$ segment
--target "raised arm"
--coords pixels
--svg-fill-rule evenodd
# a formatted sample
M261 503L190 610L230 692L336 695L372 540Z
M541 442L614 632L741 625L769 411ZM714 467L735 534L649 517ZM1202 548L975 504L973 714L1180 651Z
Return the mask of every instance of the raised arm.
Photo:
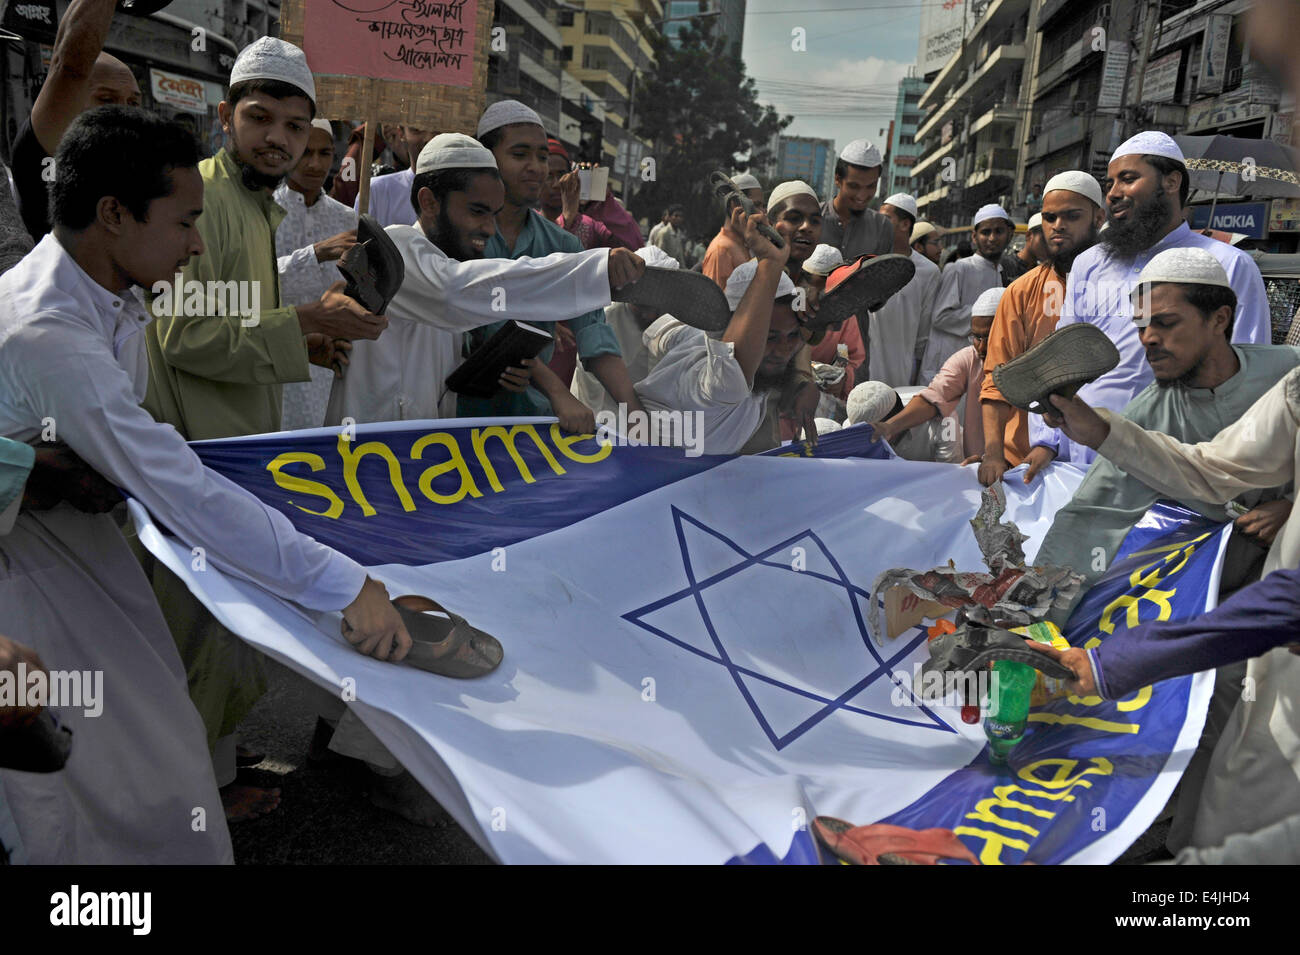
M33 131L38 141L48 155L54 154L64 133L78 115L92 104L88 101L91 91L92 71L106 41L116 6L116 0L72 0L61 21L55 39L49 72L32 107L31 122Z
M731 318L721 340L734 345L735 357L751 387L756 372L765 352L775 294L789 253L789 243L778 249L758 231L758 225L768 223L765 215L757 213L747 218L745 235L746 244L758 259L756 274Z

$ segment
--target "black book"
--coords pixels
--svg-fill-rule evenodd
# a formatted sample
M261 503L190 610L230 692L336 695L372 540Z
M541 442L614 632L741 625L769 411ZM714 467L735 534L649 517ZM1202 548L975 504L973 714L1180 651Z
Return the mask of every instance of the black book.
M535 358L546 345L554 339L550 332L538 327L514 320L508 320L495 334L474 351L446 379L446 387L459 394L484 399L493 397L500 389L499 378L508 367L521 367L524 359Z

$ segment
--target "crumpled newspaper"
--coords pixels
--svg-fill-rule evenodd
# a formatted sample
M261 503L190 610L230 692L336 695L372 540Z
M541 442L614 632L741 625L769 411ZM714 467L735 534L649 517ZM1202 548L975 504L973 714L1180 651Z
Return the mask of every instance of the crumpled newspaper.
M825 390L838 385L845 379L846 369L836 365L817 362L812 362L811 365L813 374L820 389Z
M883 647L884 635L880 625L880 595L895 587L903 587L922 600L933 601L953 609L978 605L987 608L1001 626L1027 626L1044 620L1053 607L1066 608L1075 599L1084 578L1067 567L1026 567L1022 544L1026 538L1013 523L1000 520L1005 511L1005 492L997 483L984 491L980 508L970 523L990 573L960 571L952 563L927 571L899 568L884 571L874 580L868 615L868 624L875 642Z

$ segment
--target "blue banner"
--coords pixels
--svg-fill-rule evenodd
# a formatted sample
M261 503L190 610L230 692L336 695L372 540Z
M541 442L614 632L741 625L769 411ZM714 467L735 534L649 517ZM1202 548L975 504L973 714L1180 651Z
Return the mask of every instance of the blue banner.
M733 456L689 456L672 447L626 447L598 441L595 436L565 434L552 419L519 418L460 428L417 422L199 442L192 445L205 464L286 515L301 531L365 564L426 564L476 555L565 527L648 492L723 464ZM825 435L813 449L800 442L766 452L775 456L888 459L891 455L885 444L871 441L871 428L864 425Z
M985 864L1056 863L1071 857L1131 810L1169 759L1185 723L1191 676L1149 685L1122 700L1104 701L1097 697L1058 699L1032 711L1025 736L1004 768L989 763L987 750L907 808L880 821L919 829L933 827L952 828ZM1114 634L1153 620L1180 620L1206 611L1206 596L1214 582L1222 537L1231 529L1175 505L1160 503L1129 533L1113 565L1075 608L1064 635L1072 645L1090 648Z

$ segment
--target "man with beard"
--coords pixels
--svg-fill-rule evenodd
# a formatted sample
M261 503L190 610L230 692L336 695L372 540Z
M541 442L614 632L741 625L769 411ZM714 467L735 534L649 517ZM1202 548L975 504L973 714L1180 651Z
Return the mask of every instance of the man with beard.
M1046 239L1046 262L1012 282L1001 301L990 335L986 365L990 371L1035 346L1056 328L1065 292L1065 280L1076 257L1094 244L1105 216L1101 188L1094 178L1081 170L1060 173L1048 181L1042 208L1042 231ZM986 443L978 480L986 486L1000 480L1006 470L1021 463L1029 454L1029 414L1006 403L990 373L985 377L981 392L983 427ZM1036 449L1024 481L1030 480L1043 465L1044 452Z
M497 232L497 217L505 202L505 189L493 154L479 142L462 134L439 134L419 153L410 200L419 211L417 226L392 226L386 230L404 258L404 282L387 309L392 325L378 342L354 342L346 376L335 381L325 423L338 425L345 416L358 422L455 417L457 395L446 390L445 379L462 360L462 333L500 320L513 314L531 324L556 322L570 316L604 308L613 290L643 275L645 262L629 249L598 249L514 260L485 258L485 251ZM503 387L521 389L517 374L502 381Z
M72 0L60 19L48 70L28 118L22 122L12 145L12 170L18 208L28 232L37 243L50 229L48 208L53 156L66 129L84 110L103 105L140 105L142 95L135 77L125 63L103 50L117 5L115 0Z
M889 253L893 246L894 225L884 216L867 207L877 192L883 168L881 152L869 141L861 139L850 142L839 155L834 169L835 196L822 204L823 232L822 241L839 248L845 261L850 262L865 254L880 255Z
M732 271L725 293L734 314L718 339L664 315L646 330L644 338L655 366L636 388L647 411L703 412L702 451L706 454L732 454L741 451L760 428L767 415L769 395L779 395L778 405L793 401L794 389L805 384L795 373L795 360L804 344L800 323L793 306L796 287L784 270L791 248L789 241L779 250L756 228L767 219L758 212L746 220L745 244L757 257Z
M505 193L505 202L496 217L496 228L487 241L483 254L488 258L514 259L537 258L559 252L570 253L583 251L581 241L535 211L548 173L549 149L543 123L535 111L518 101L506 100L489 105L480 118L476 138L493 153ZM614 400L627 403L630 410L640 409L614 333L604 321L603 302L584 313L580 310L545 318L532 311L535 304L531 299L506 301L506 314L498 312L497 321L472 330L466 336L468 353L485 342L513 315L561 336L570 333L576 344L577 358L583 368L594 374ZM490 399L459 395L456 406L459 417L531 416L559 413L551 401L554 397L566 409L565 416L574 411L568 384L561 381L559 391L541 389L542 383L553 384L540 368L538 381L519 390L502 386ZM537 355L539 365L549 365L556 346L550 343ZM561 320L564 332L548 326Z
M910 257L915 265L913 278L872 315L865 330L867 337L868 370L864 370L863 379L883 382L895 388L914 385L929 340L930 324L941 271L930 259L912 249L910 245L917 212L916 200L910 195L897 194L886 199L880 210L894 225L894 243L890 251Z
M1053 421L1079 443L1100 452L1071 502L1057 514L1034 562L1070 565L1094 582L1137 519L1159 498L1171 498L1215 520L1223 520L1225 502L1250 509L1238 520L1224 558L1221 594L1268 573L1265 581L1243 589L1259 593L1277 569L1296 567L1296 529L1291 502L1279 495L1295 477L1297 380L1300 350L1286 346L1228 345L1236 299L1223 266L1204 249L1175 248L1156 254L1139 275L1132 299L1134 316L1155 380L1119 414L1102 408L1100 415L1079 398L1052 397ZM1231 834L1258 830L1300 810L1296 776L1295 657L1256 646L1252 653L1265 653L1242 667L1230 664L1252 654L1221 654L1196 669L1221 666L1198 752L1185 772L1167 846L1175 853L1187 845L1217 846ZM1253 622L1265 627L1269 609L1255 596ZM1206 656L1197 646L1184 646L1188 655ZM1131 646L1117 656L1136 660ZM1255 693L1242 694L1242 685L1255 687Z
M931 321L929 340L921 366L919 380L928 381L934 377L947 359L965 346L971 322L971 306L986 289L1005 286L1001 263L1001 257L1014 231L1014 224L1009 215L1001 206L990 204L980 208L974 216L971 237L975 247L975 254L951 262L942 269L934 302L934 313Z
M416 216L410 202L410 192L415 173L413 160L406 169L378 176L371 180L367 212L385 227L398 224L411 225L415 223ZM435 135L434 131L399 124L400 142L410 157L417 157L422 149ZM353 202L353 208L359 211L359 195Z
M352 560L297 532L281 513L205 467L172 426L153 420L140 405L149 375L142 335L150 320L139 291L167 278L205 247L195 223L205 210L199 146L185 129L138 109L111 105L86 112L68 129L57 154L60 173L52 189L53 232L0 281L0 436L34 443L48 422L56 422L59 439L97 473L135 498L187 545L202 546L208 561L307 609L342 612L352 643L379 660L404 658L411 642L383 586ZM58 774L0 771L0 782L32 862L40 864L217 863L233 861L201 721L186 693L186 673L150 587L113 516L61 507L21 514L0 541L0 599L5 621L50 667L100 671L109 693L100 714L66 706L60 716L76 733L72 757Z
M1222 264L1200 248L1173 248L1157 254L1140 273L1132 294L1135 331L1154 381L1123 409L1121 416L1150 431L1161 431L1189 444L1209 440L1237 419L1300 362L1300 348L1269 344L1230 344L1237 298ZM1034 561L1076 569L1090 585L1105 572L1127 533L1162 495L1104 457L1098 457L1069 503L1059 510ZM1260 493L1243 498L1247 513L1236 521L1239 531L1268 546L1291 512L1291 501L1283 498L1260 504ZM1178 502L1222 522L1223 503L1181 498Z
M1224 268L1238 303L1231 338L1234 343L1268 344L1271 340L1271 322L1265 288L1258 268L1248 253L1190 230L1180 215L1190 187L1182 152L1172 138L1163 132L1149 131L1139 133L1116 149L1108 168L1108 224L1093 247L1079 255L1069 274L1059 327L1075 322L1089 322L1101 328L1119 349L1121 360L1117 368L1081 388L1078 394L1088 404L1119 411L1154 379L1132 318L1130 293L1141 270L1160 252L1178 247L1207 250ZM1096 457L1093 449L1076 445L1035 415L1030 424L1030 444L1040 456L1086 466Z
M356 241L356 212L323 193L323 185L333 162L333 133L328 119L313 119L307 146L295 169L273 194L274 199L287 213L277 229L275 239L283 300L308 301L319 298L342 278L336 263ZM288 431L322 426L335 370L312 365L310 382L291 382L284 386L282 427ZM339 366L346 363L346 343L337 343Z
M1226 272L1213 255L1202 249L1176 248L1157 253L1139 275L1133 293L1134 329L1154 380L1121 411L1123 417L1148 430L1162 432L1188 444L1209 440L1231 423L1300 362L1300 349L1286 346L1231 344L1237 300ZM1035 561L1074 568L1091 584L1105 571L1127 532L1160 496L1157 491L1105 458L1096 458L1069 504L1058 512ZM1237 520L1237 529L1267 546L1290 514L1291 504L1285 498L1260 505L1257 492L1242 500L1249 512ZM1224 520L1223 501L1179 500L1187 506L1217 520Z
M218 110L230 144L198 165L205 189L204 214L195 225L205 248L168 282L154 286L151 310L157 318L145 328L150 370L146 409L191 441L281 431L284 383L308 381L311 362L329 368L337 358L333 341L379 337L388 320L370 313L336 287L316 300L293 306L284 305L276 264L275 231L287 213L272 198L273 189L294 169L308 142L315 106L315 83L302 50L284 41L265 36L243 49L232 66L230 90ZM192 698L205 722L228 817L233 821L258 817L278 805L278 791L237 780L236 727L266 688L262 656L226 630L170 569L146 557L156 592L189 675Z

